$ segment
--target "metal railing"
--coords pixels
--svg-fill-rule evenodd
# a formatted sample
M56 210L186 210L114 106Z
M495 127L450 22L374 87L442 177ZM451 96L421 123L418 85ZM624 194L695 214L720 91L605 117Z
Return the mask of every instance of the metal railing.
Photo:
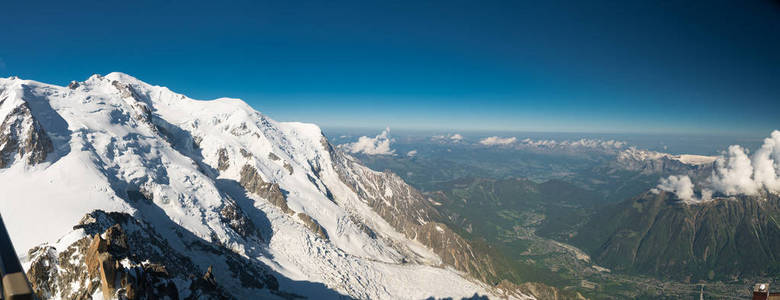
M0 289L2 292L0 299L5 300L30 300L34 299L34 295L27 279L24 271L19 261L1 216L0 217L0 278L2 278Z

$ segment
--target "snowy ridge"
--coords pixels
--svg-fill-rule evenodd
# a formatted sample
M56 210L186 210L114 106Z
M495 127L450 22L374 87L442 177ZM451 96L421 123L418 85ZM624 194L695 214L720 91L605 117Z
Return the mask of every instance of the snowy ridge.
M644 173L683 173L690 174L706 172L711 169L717 157L713 156L709 156L686 154L677 155L629 147L629 148L618 152L615 163L620 167L626 169L640 171Z
M194 268L203 272L212 265L217 283L238 298L281 294L268 292L270 282L261 288L243 283L225 255L192 248L196 243L209 243L265 268L278 279L278 290L310 297L322 297L322 291L304 282L320 283L339 297L402 299L483 295L495 295L491 288L446 265L427 240L414 238L386 213L409 214L397 202L412 192L398 177L397 182L353 162L343 164L349 157L333 149L315 124L277 122L256 111L239 99L222 98L209 101L194 100L159 86L152 86L120 72L96 76L64 87L14 78L0 79L0 119L5 119L19 104L29 108L31 116L20 133L43 133L30 139L38 150L13 152L11 164L0 170L0 189L6 195L0 206L17 251L28 265L39 256L26 257L27 249L46 243L60 253L73 241L87 237L81 229L70 229L92 210L123 212L151 226L176 252L193 259ZM377 211L375 194L360 191L377 189L378 185L394 186L396 190L382 189L383 199L389 201L387 211ZM355 188L344 175L373 177L374 187ZM177 285L181 296L192 294L180 281ZM53 292L52 298L64 297L61 290ZM414 216L424 224L429 216ZM261 188L248 192L248 184ZM247 170L255 172L249 183ZM364 180L355 180L360 184L370 184ZM450 266L463 270L456 262Z
M548 139L549 140L535 140L528 138L526 138L520 141L521 145L543 148L583 148L600 149L608 151L620 149L626 147L626 142L613 140L588 139L570 140L566 140L560 141Z
M691 165L702 165L714 163L718 156L710 156L686 154L676 155L665 153L647 150L638 149L633 147L627 149L620 152L617 159L629 159L641 161L644 160L653 160L666 159L678 161L684 164Z

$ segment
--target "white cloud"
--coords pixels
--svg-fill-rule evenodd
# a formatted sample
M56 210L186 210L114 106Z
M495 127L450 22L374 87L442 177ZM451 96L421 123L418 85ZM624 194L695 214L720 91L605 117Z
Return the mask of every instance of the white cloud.
M463 138L463 136L457 133L456 133L450 136L451 141L452 140L458 142L456 141L461 141Z
M367 136L361 136L356 142L344 144L339 146L349 152L354 153L363 153L369 155L393 155L396 151L389 146L394 140L389 137L390 128L388 127L378 135L372 138Z
M517 138L515 137L502 138L497 136L491 136L493 137L488 137L481 140L480 141L479 143L487 146L500 145L506 145L511 144L517 141Z
M769 190L777 192L780 191L780 176L777 175L780 173L780 131L774 130L770 137L765 139L762 147L757 150L753 157L752 162L754 170L754 179L758 185L762 185Z
M674 193L682 200L686 202L699 202L694 193L694 186L691 180L687 175L679 176L672 175L667 178L662 178L657 188L661 190Z
M417 150L412 150L408 152L407 155L407 156L412 157L416 155L418 153Z
M771 136L765 139L763 144L751 158L748 151L738 145L732 145L716 162L712 175L702 183L702 197L697 199L693 194L693 187L691 186L689 191L688 187L678 182L686 180L691 181L687 176L671 176L666 179L662 179L657 188L667 191L674 192L681 199L688 202L698 202L710 200L712 192L718 192L729 196L741 194L748 195L755 195L765 191L772 193L780 193L780 142L780 131L776 130L771 133Z
M733 145L728 148L728 156L719 158L716 162L716 167L709 181L714 190L722 192L728 195L745 194L751 195L757 193L759 186L752 176L754 172L751 160L745 150L741 146Z

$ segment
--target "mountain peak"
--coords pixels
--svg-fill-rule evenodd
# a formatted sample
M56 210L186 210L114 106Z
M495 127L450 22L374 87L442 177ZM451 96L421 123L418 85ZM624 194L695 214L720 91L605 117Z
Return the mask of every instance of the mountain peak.
M109 80L110 81L116 81L127 84L143 84L148 85L148 84L140 80L135 77L125 73L119 72L111 72L102 77Z
M305 286L300 282L317 282L323 287L356 298L400 298L459 297L490 293L492 287L462 277L476 274L480 280L489 273L489 262L481 261L466 241L437 220L435 212L421 194L397 176L371 170L330 146L317 125L293 122L277 122L261 114L239 99L222 98L212 101L197 101L159 86L151 86L127 74L115 72L105 75L92 75L87 81L71 83L68 87L25 83L23 87L5 90L0 84L0 93L13 93L23 109L14 115L23 130L7 131L6 139L20 141L0 150L5 156L0 171L0 189L11 201L0 201L0 211L13 212L4 216L18 253L27 253L29 248L47 249L22 260L38 266L59 266L64 269L48 271L70 278L81 278L66 263L55 260L60 254L89 244L97 232L72 227L83 217L97 210L118 214L114 220L128 237L137 233L138 259L171 268L177 264L154 255L158 250L145 248L144 243L168 242L173 257L192 257L189 274L205 273L236 298L251 298L270 285L258 285L244 279L269 274L280 279L279 290L313 293L305 296L320 298L322 291ZM70 281L58 288L52 280L41 277L30 280L52 287L47 292L51 297L66 296L74 286L86 294L101 293L83 282ZM149 230L134 230L136 222L127 220L134 217L139 225L149 223ZM190 280L183 274L170 274L179 283ZM109 253L118 259L127 254L126 249ZM182 293L189 293L188 285L174 286ZM443 263L457 269L439 268Z

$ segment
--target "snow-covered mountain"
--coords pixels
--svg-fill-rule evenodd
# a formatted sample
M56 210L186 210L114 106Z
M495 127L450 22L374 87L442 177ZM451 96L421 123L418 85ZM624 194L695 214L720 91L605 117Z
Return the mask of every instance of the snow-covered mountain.
M630 147L617 153L615 163L618 167L629 170L638 171L648 174L658 174L677 173L692 174L696 172L701 172L710 171L717 158L716 156L708 156L688 154L673 155L673 154L640 149Z
M33 286L42 298L104 297L104 293L129 298L230 298L249 299L281 297L402 299L506 294L484 282L496 279L490 262L444 224L435 222L439 216L430 202L396 175L370 170L348 155L332 147L315 124L277 122L256 111L241 100L225 98L207 101L194 100L163 87L149 85L123 73L112 73L62 87L13 77L0 79L0 209ZM533 297L513 290L514 297Z

